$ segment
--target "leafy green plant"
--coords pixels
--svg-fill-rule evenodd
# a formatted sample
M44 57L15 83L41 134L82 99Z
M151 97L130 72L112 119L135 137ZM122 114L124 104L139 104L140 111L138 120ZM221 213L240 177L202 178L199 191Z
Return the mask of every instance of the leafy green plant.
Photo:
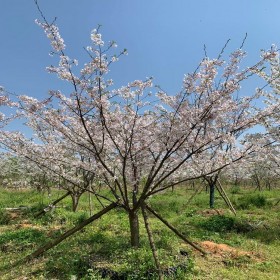
M8 225L10 222L10 217L8 213L7 212L7 211L0 210L0 225Z
M259 208L266 206L268 204L267 199L264 195L260 194L247 194L247 195L242 197L237 200L237 208L240 209L248 209L252 207L253 206Z
M101 274L100 276L100 272L98 270L90 268L90 269L87 270L87 274L83 277L82 276L81 280L99 280L103 279L104 280L108 279L109 280L109 278L107 277L104 278L104 276L103 278Z
M240 186L236 186L236 185L232 187L230 191L231 194L240 194L241 193L241 189Z
M14 241L22 243L26 243L39 242L45 240L45 233L37 229L30 228L26 228L24 229L20 229L15 231L7 232L4 233L0 235L0 244L11 241Z
M216 215L212 216L205 221L201 221L199 225L203 228L209 231L218 232L223 232L230 231L234 229L235 221L236 220L232 217L228 217L223 215Z
M88 213L84 212L83 212L79 213L79 214L76 220L76 224L79 224L83 222L87 219L89 218L89 217Z

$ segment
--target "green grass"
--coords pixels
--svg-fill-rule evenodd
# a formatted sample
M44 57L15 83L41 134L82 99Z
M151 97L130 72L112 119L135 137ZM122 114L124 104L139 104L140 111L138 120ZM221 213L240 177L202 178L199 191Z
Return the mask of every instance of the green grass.
M35 213L64 192L53 191L51 198L44 194L39 194L33 190L19 191L4 190L0 189L0 279L44 279L101 279L102 270L106 269L110 272L132 279L157 279L152 256L142 219L140 219L141 229L141 247L137 250L129 248L129 226L127 214L121 209L114 210L67 239L41 257L26 264L17 263L37 248L89 217L88 200L87 195L83 195L81 199L78 212L72 214L70 197L64 200L58 204L58 208L38 219L33 218ZM166 272L174 266L177 270L175 275L171 274L165 279L278 279L280 236L280 205L273 206L280 196L280 190L257 192L240 188L236 191L227 191L237 210L237 217L230 212L221 198L216 197L216 208L223 209L222 215L204 215L203 210L208 209L208 194L204 192L199 193L189 204L188 199L193 192L182 188L151 198L149 202L153 208L192 240L196 242L209 241L226 244L234 248L254 253L255 258L240 256L233 258L229 256L203 258L176 236L158 220L150 215L151 225L161 264ZM21 205L28 206L28 209L19 213L12 219L8 211L2 209ZM101 209L97 201L93 201L94 207L94 213ZM180 250L186 251L189 257L181 256Z

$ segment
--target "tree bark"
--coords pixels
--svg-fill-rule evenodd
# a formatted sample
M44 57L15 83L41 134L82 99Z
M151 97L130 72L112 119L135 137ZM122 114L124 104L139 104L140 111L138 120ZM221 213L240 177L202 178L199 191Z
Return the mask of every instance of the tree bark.
M54 240L51 241L37 249L36 251L26 257L26 261L28 261L39 256L48 250L52 248L60 243L68 237L79 231L84 227L95 220L99 218L111 210L117 207L117 203L112 203L103 209L99 212L89 218L73 228L69 230L59 237Z
M138 248L140 245L140 236L139 223L138 212L136 207L137 203L137 196L136 198L137 192L137 188L135 188L132 195L133 208L129 210L128 214L129 214L130 233L130 238L131 246L135 248Z
M257 190L261 191L261 182L259 177L257 173L255 172L254 176L253 177L254 180L257 186L256 187L255 192Z
M82 194L83 193L71 193L72 203L72 211L75 212L77 211L79 201Z
M140 243L139 223L138 215L137 211L133 210L132 210L130 211L129 212L129 216L130 230L130 234L131 238L130 239L132 248L133 247L138 248Z
M209 184L210 193L209 194L209 204L210 208L214 208L215 196L215 184Z

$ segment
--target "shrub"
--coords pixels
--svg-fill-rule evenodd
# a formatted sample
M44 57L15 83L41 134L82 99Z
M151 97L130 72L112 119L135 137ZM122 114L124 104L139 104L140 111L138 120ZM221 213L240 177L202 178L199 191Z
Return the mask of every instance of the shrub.
M240 194L241 193L241 189L240 186L233 186L230 191L232 195L233 194Z
M237 233L246 233L250 232L254 229L250 223L248 221L244 220L238 220L240 221L236 221L235 225L235 229Z
M237 208L242 209L248 209L253 206L257 207L258 208L265 207L263 206L267 205L267 200L265 196L261 194L253 194L251 195L247 195L243 197L238 199L237 202Z
M214 215L216 216L212 216L205 221L200 222L199 226L200 225L203 228L209 231L220 232L225 232L234 229L235 221L235 219L231 217L229 217L222 215Z

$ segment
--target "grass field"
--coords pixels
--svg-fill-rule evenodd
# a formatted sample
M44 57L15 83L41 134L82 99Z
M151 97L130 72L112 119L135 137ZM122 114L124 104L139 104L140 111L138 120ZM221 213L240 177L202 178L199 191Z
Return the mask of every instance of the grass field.
M15 279L156 279L153 260L142 219L140 221L141 225L141 248L137 250L131 249L129 245L129 223L126 213L121 209L114 210L86 227L81 231L65 240L56 247L46 252L43 256L28 263L20 263L22 259L41 245L58 236L70 228L86 219L89 215L88 195L84 195L81 199L78 212L71 212L71 201L67 198L59 203L57 208L53 211L40 218L35 219L34 214L45 205L56 199L62 193L57 191L53 192L51 197L30 190L20 191L5 190L0 189L0 262L0 279L6 280ZM194 191L183 188L153 197L149 202L153 208L197 244L210 253L204 258L176 236L158 220L150 215L150 220L162 267L166 275L165 279L234 279L238 280L247 279L280 279L280 203L275 205L280 198L280 190L257 192L252 190L228 189L227 191L237 210L237 216L233 215L227 208L222 199L217 196L216 201L216 210L208 210L208 194L204 191L199 194L188 204L188 199ZM22 205L29 207L21 211L4 210L6 208L18 207ZM93 212L100 210L101 206L93 199Z

